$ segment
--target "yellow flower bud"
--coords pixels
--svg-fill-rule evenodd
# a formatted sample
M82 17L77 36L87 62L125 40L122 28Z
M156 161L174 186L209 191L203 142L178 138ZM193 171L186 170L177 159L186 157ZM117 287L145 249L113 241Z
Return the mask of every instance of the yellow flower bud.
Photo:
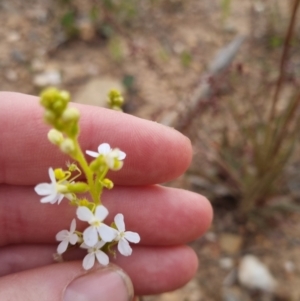
M111 169L115 171L116 171L120 170L123 166L123 161L117 160L119 159L114 159L113 167Z
M70 100L70 93L68 91L62 90L60 92L60 98L67 102L71 101Z
M80 199L78 203L79 206L86 206L87 207L90 203L87 199L83 198L85 199Z
M48 133L48 140L55 145L59 145L63 140L64 139L62 133L54 129L51 129Z
M71 107L72 108L67 108L63 113L61 117L64 122L75 122L79 120L80 114L78 109Z
M124 103L124 99L120 92L116 90L112 90L109 92L108 99L108 103L110 107L111 108L115 110L122 111L122 109L121 108Z
M117 89L112 89L111 91L110 89L109 95L108 95L110 99L111 99L121 96L121 95L120 91L116 90Z
M58 93L58 90L55 88L48 88L44 90L43 90L40 96L40 101L41 105L48 109L51 108L52 103L54 102L57 97Z
M46 122L52 125L54 124L57 118L57 117L52 111L48 110L46 110L44 114L44 118Z
M42 106L58 115L62 114L64 110L65 110L70 99L70 97L69 93L65 91L61 91L55 88L49 88L44 90L41 94L40 98L40 102Z
M78 202L78 206L83 206L89 208L92 212L94 209L95 205L96 204L92 203L86 199L84 198L85 199L80 199Z
M71 139L67 138L65 139L61 142L60 147L61 151L67 154L71 154L75 151L75 147L74 143Z
M66 177L66 173L60 168L58 168L54 170L54 174L56 179L59 180L64 179Z
M114 187L114 183L109 179L105 178L106 179L103 179L102 183L104 187L106 187L108 189L112 189Z
M74 163L67 162L67 166L69 171L73 172L77 170L79 170L76 164Z
M117 106L121 107L124 103L124 98L121 96L117 97L114 99L114 105Z

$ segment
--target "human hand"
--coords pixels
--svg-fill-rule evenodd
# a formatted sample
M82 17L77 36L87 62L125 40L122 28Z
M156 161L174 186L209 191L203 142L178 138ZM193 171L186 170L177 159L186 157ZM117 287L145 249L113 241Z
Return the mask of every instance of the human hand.
M116 187L103 195L103 202L110 212L108 224L119 211L124 214L127 227L132 231L138 232L141 238L140 245L133 245L133 254L129 257L118 256L111 260L116 265L103 268L99 265L88 273L83 270L81 261L75 260L53 265L53 254L56 250L55 234L62 229L68 228L76 209L64 202L59 206L41 204L33 189L36 184L49 181L47 171L50 166L54 168L63 166L67 159L47 139L48 128L42 121L43 112L36 97L14 93L1 92L0 97L0 261L0 300L44 301L69 300L76 301L80 290L85 289L101 300L130 300L125 289L130 290L130 280L118 267L122 268L129 276L133 284L136 295L154 294L176 289L192 278L197 268L197 258L193 250L184 244L202 235L209 226L212 216L211 206L205 198L194 193L179 189L168 188L155 185L175 178L184 172L190 163L192 152L190 142L184 136L172 129L122 113L95 107L73 104L81 110L81 132L79 140L83 149L96 149L100 143L107 142L114 147L122 149L127 155L123 169L110 175ZM81 254L72 254L69 259L79 259ZM90 298L78 300L97 300Z

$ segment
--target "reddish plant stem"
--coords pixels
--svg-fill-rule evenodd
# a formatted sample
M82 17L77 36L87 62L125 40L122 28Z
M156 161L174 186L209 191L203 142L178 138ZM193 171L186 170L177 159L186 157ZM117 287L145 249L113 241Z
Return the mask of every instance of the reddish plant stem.
M300 100L300 94L296 96L296 99L289 113L285 119L284 123L278 135L277 141L275 141L275 144L273 150L273 157L277 157L276 156L280 148L283 143L284 136L287 135L288 128L292 121L294 121L294 117L297 111L297 107L299 106Z
M276 87L272 104L270 116L269 121L273 121L275 115L276 107L281 89L285 76L285 72L286 62L287 62L290 45L290 44L293 34L296 21L296 17L300 2L300 0L295 0L292 9L292 14L285 39L283 52L281 57L280 68L280 74L277 81Z

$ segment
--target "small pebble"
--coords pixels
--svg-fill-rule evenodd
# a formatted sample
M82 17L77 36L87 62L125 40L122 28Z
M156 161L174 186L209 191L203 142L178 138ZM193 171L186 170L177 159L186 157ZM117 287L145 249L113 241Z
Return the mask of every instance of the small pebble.
M19 63L23 63L27 61L27 58L25 54L21 51L17 49L13 49L11 52L11 56L15 61Z
M12 43L15 42L19 41L21 37L19 33L14 31L12 31L8 33L7 37L7 41Z
M206 240L210 242L216 242L217 238L216 234L213 232L207 232L204 237L205 237Z
M34 76L33 82L35 86L40 87L44 87L53 85L54 86L59 85L63 82L62 81L61 75L59 71L54 69L52 70L46 70L45 72L37 74L38 75Z
M17 80L18 79L18 75L16 71L12 70L8 70L5 74L5 78L10 81L13 82Z
M34 72L40 72L44 70L45 66L44 62L43 62L40 60L36 58L34 59L33 59L31 63L31 67Z
M254 290L258 290L263 292L274 293L277 285L277 282L272 275L266 265L265 265L256 257L252 255L247 255L242 258L238 270L238 279L241 285L249 289Z
M287 273L292 273L294 272L296 268L294 263L291 261L286 261L284 264L284 268Z
M220 267L224 270L229 270L233 268L234 264L234 262L232 258L229 257L219 258L219 263Z

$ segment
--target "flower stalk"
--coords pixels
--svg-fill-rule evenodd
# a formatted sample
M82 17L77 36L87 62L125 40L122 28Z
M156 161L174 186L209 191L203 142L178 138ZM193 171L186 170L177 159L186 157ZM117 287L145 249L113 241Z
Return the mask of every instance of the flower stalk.
M116 215L115 220L110 226L104 222L109 213L106 207L102 206L101 197L104 188L112 189L114 185L112 181L106 177L109 171L119 171L122 167L126 154L117 148L112 149L108 143L103 143L98 146L97 152L89 150L85 151L87 155L94 158L90 164L87 161L78 141L80 130L79 124L80 112L75 108L69 108L68 104L70 97L68 92L58 90L54 88L50 88L42 92L40 102L45 109L44 119L53 127L48 133L48 139L64 153L68 154L77 163L67 164L68 170L50 167L48 171L51 183L43 183L36 185L35 190L38 195L42 196L41 203L60 204L63 199L68 199L71 205L77 207L76 216L80 220L88 223L88 227L82 231L76 228L76 219L72 220L70 230L63 230L57 233L56 238L60 243L57 248L57 252L60 256L70 248L77 245L81 248L86 249L88 253L83 260L83 268L87 270L93 267L96 261L105 266L109 263L109 258L105 251L115 255L114 246L118 245L119 252L125 256L131 255L132 251L129 242L136 243L140 242L140 237L136 232L125 231L124 215L120 213ZM110 93L110 98L114 100L114 106L122 105L123 99L119 92L114 91ZM76 180L83 172L86 182ZM91 199L79 196L88 192ZM74 171L78 174L73 175Z

